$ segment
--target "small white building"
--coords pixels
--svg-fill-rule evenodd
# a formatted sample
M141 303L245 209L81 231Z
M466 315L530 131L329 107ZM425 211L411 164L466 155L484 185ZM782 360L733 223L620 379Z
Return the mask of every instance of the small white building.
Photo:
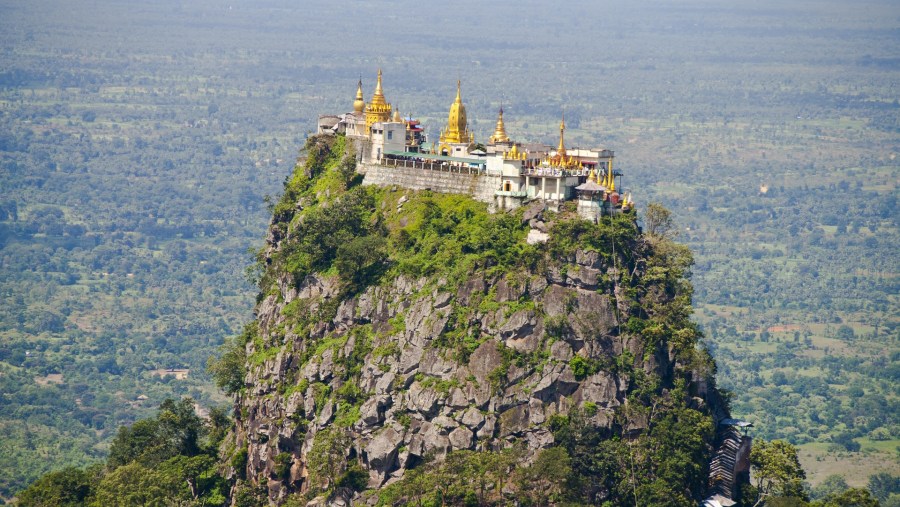
M372 125L371 130L371 151L370 160L375 161L380 161L384 153L389 152L401 152L405 151L406 136L406 126L404 122L377 122Z

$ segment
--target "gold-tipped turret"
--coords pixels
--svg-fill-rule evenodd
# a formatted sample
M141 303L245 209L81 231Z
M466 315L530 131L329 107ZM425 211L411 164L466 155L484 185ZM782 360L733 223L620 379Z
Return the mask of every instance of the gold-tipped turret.
M456 97L450 108L448 116L448 126L440 132L439 143L442 145L441 150L445 150L445 145L450 144L472 144L474 141L474 135L467 130L467 122L466 109L461 99L461 83L458 79Z
M382 82L382 72L380 68L378 71L377 80L375 91L369 104L365 106L366 124L366 128L368 132L374 123L379 122L387 122L391 117L392 106L387 102L383 93Z
M615 177L612 170L612 165L608 163L607 180L607 187L610 192L615 192Z
M378 71L376 88L374 92L371 104L376 105L382 105L386 104L386 100L383 93L382 80L382 72L380 68Z
M358 87L355 99L353 104L354 112L358 113L362 113L365 108L365 104L363 96L362 84L360 79L358 83Z
M402 122L402 119L399 110L394 110L393 114L392 121L398 123Z
M557 150L557 154L561 157L565 157L566 153L566 149L564 143L564 138L565 124L564 113L563 113L559 128L560 130L560 137L559 144Z
M505 127L503 119L503 110L502 105L499 110L498 117L494 133L489 139L489 143L506 143L510 141L510 140L505 130Z

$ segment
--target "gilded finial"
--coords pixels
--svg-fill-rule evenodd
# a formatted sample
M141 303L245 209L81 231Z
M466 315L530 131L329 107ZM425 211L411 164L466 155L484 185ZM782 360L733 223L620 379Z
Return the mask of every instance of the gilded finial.
M497 121L494 133L490 136L489 141L491 143L502 143L509 142L509 138L505 131L505 127L503 119L503 109L501 105L499 112Z
M379 68L377 76L377 81L375 90L371 100L365 107L366 123L366 128L369 132L372 125L377 122L385 122L390 120L392 111L391 105L386 100L383 93L382 82L382 72Z
M564 112L560 124L560 137L559 144L557 150L557 155L562 158L566 155L566 151L564 143L564 137L565 123Z
M442 147L448 144L470 144L474 143L474 138L471 132L468 131L468 125L466 113L466 109L461 99L461 82L458 78L457 85L457 92L455 100L451 105L448 117L447 127L441 130L439 142Z
M382 72L380 68L378 71L377 78L376 87L370 104L374 106L383 106L387 105L385 97L383 93L382 78Z
M361 77L358 82L358 87L353 105L354 109L354 112L359 113L363 112L365 105L362 88Z

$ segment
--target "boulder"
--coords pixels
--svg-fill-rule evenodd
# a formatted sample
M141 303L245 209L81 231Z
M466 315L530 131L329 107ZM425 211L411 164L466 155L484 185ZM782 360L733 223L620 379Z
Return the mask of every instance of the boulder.
M464 412L461 418L461 423L473 431L478 431L485 424L485 416L476 408L472 407Z
M398 450L403 440L403 435L390 426L377 434L365 448L370 474L374 472L377 477L383 480L386 475L397 467L397 456Z
M430 388L423 388L420 382L414 382L410 388L408 394L408 408L412 410L417 411L426 417L432 417L436 413L438 405L438 395L434 389Z
M468 305L473 294L480 292L482 293L486 292L487 287L484 278L480 276L477 276L467 281L458 289L456 297L460 304L464 305Z
M460 426L453 430L449 435L449 440L452 450L469 449L473 446L473 432L464 426Z
M492 340L488 340L483 343L471 354L468 367L471 372L476 378L479 384L485 385L489 385L488 377L492 371L500 365L503 359L497 348L496 343Z
M523 404L507 410L500 414L499 420L500 426L500 437L506 437L520 433L529 427L529 415L527 405Z

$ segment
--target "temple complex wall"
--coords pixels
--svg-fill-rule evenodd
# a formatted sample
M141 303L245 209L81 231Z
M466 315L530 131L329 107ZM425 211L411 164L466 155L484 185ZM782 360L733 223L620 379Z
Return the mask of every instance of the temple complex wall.
M365 174L363 184L385 186L395 185L415 190L429 190L442 193L452 193L468 195L479 201L495 206L499 203L495 202L495 191L500 190L502 185L502 177L474 172L470 173L463 169L444 170L389 166L373 163L362 163L358 168L359 172ZM501 207L509 207L501 203Z

